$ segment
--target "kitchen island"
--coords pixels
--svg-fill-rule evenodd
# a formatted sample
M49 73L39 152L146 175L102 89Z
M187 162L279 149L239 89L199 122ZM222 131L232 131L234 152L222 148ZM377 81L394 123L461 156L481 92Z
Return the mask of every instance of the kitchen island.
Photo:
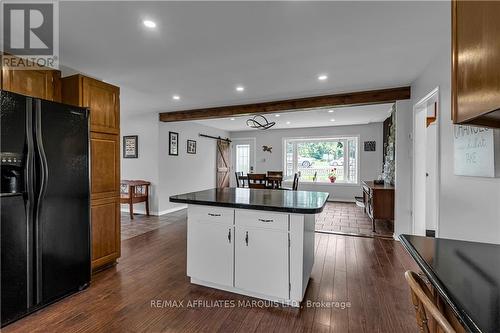
M189 193L170 197L171 202L188 203L187 260L187 273L192 283L294 306L299 306L305 293L314 261L314 243L315 215L323 210L329 194L322 192L296 191L238 188L222 188Z

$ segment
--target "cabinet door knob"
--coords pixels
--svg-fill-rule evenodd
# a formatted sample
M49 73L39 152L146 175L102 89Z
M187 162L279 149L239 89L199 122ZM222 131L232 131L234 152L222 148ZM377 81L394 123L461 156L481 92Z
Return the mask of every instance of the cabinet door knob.
M221 216L221 214L208 213L209 216L217 217Z
M268 223L273 222L273 219L257 219L261 222L263 222Z
M228 236L228 240L230 244L231 242L231 229L229 229Z
M245 240L246 246L248 246L248 230L246 233Z

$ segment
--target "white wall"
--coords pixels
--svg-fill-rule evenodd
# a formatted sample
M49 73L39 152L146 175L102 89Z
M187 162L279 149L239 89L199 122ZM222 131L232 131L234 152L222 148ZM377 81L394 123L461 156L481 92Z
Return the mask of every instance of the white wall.
M158 151L159 129L158 114L149 114L145 115L129 115L131 116L122 115L120 120L121 132L120 144L123 144L122 137L128 135L138 135L138 159L121 158L121 179L134 180L146 180L152 183L150 190L150 212L156 216L158 213L158 202L159 166ZM144 204L135 204L134 211L141 213L145 213ZM122 205L122 210L128 211L128 205ZM121 145L121 154L123 154L123 148Z
M270 170L283 170L283 138L292 137L325 136L350 135L355 136L360 135L359 147L360 155L360 180L372 180L377 178L382 171L383 151L383 123L374 123L366 125L340 126L308 128L281 129L261 131L251 131L231 132L231 138L256 138L256 173L264 173ZM309 184L302 182L298 188L302 190L321 191L330 193L330 200L349 201L354 201L354 196L362 196L361 185L339 184ZM376 152L364 152L363 147L363 141L376 141ZM262 150L263 145L273 146L271 154Z
M209 127L204 126L191 122L163 123L159 122L157 114L143 114L132 116L123 116L121 120L121 135L139 135L139 157L135 159L121 159L121 179L139 179L151 181L150 212L154 215L161 215L184 207L184 205L170 203L168 198L172 195L216 187L216 140L199 137L198 133L202 133L215 136L229 137L229 133ZM168 131L179 132L179 156L168 155ZM197 141L197 154L187 154L186 145L188 139ZM134 211L141 214L145 213L144 204L135 204ZM122 210L128 212L128 205L122 205Z
M173 195L202 190L216 187L216 140L207 138L199 137L200 133L214 136L229 137L229 133L224 131L202 125L192 122L176 122L172 123L159 123L159 150L158 154L159 158L159 207L160 213L164 213L184 207L185 205L173 203L169 202L169 197ZM179 133L179 156L172 156L168 155L169 131L175 132ZM186 145L188 139L197 141L197 154L187 154L186 149Z
M451 53L450 40L445 40L440 52L417 79L412 83L412 103L416 103L437 86L440 90L439 130L440 168L439 219L437 223L437 232L439 237L476 241L480 241L500 244L500 179L458 176L454 176L453 149L453 127L451 119ZM448 12L443 18L450 21L450 16ZM448 28L451 32L451 22L448 22ZM452 36L450 31L447 35Z

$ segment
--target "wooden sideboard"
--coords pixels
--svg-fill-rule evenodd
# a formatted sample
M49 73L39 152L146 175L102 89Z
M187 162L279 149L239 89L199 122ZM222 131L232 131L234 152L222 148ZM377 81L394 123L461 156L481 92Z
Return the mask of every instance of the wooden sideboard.
M63 103L90 108L90 125L91 173L91 213L92 235L92 270L96 270L115 263L121 252L120 240L120 147L119 136L120 114L119 87L81 75L73 75L62 79L62 99Z
M393 185L385 184L376 184L372 181L362 181L363 193L363 199L365 206L365 211L372 221L372 229L375 233L375 220L379 219L382 220L387 220L394 221L394 206L395 188Z

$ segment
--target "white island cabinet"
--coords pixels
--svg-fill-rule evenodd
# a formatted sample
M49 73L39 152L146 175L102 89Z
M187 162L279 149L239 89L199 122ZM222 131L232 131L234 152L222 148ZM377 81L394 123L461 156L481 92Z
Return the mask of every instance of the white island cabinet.
M188 213L188 224L187 273L190 277L201 279L205 281L222 285L232 285L234 272L234 210L225 208L200 206L190 206Z
M304 296L310 276L314 260L314 238L315 216L322 211L329 195L323 192L274 190L270 189L224 188L215 188L207 190L171 196L171 202L188 204L187 243L187 272L191 283L299 307Z
M258 210L236 209L197 205L188 205L187 273L193 283L291 305L298 306L304 295L314 259L314 215L291 214Z

